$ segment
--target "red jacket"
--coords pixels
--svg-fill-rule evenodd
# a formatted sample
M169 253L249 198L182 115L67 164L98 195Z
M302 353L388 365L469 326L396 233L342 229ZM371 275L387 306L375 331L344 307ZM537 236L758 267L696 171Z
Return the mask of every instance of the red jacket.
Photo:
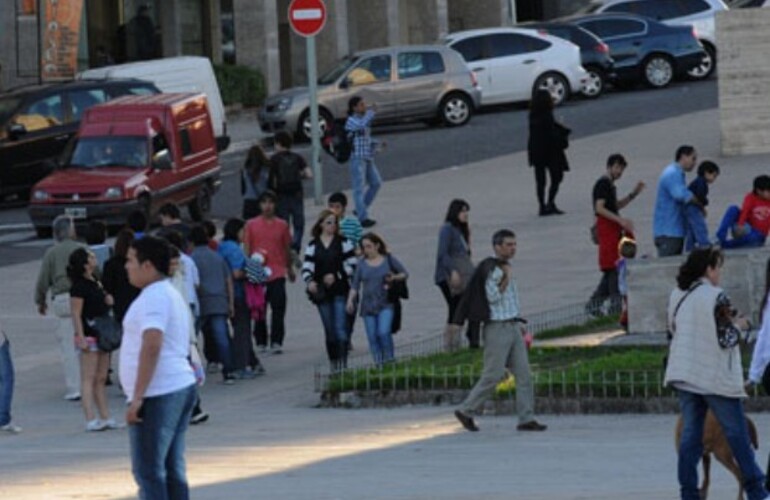
M751 227L760 232L766 237L770 231L770 200L764 200L752 192L745 196L738 221L738 225L742 225L748 222Z

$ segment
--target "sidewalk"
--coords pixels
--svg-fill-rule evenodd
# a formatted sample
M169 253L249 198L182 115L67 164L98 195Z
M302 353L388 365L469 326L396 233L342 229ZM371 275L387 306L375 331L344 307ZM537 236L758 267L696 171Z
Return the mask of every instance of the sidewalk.
M673 441L674 416L542 416L550 430L536 435L515 432L513 418L481 418L482 433L462 432L447 407L355 411L314 409L318 396L312 392L312 365L325 360L320 322L299 285L290 285L286 354L263 359L269 374L228 388L213 375L202 391L204 406L212 415L211 422L191 429L188 435L188 472L195 499L503 499L674 499L677 495ZM575 303L587 298L599 279L595 248L587 236L592 217L590 197L592 185L603 172L606 156L619 150L631 163L617 189L620 197L643 179L649 188L622 213L636 222L641 254L652 254L651 219L657 177L681 143L696 145L700 159L715 158L723 173L712 188L709 222L712 231L727 204L741 201L754 176L766 172L770 155L719 159L717 109L576 140L568 150L571 166L558 201L566 216L537 218L533 176L522 153L385 183L373 208L377 231L409 269L411 298L405 305L403 329L395 341L408 342L439 333L446 315L444 303L432 280L437 233L450 199L461 196L470 202L473 254L477 260L491 252L490 236L499 227L511 227L518 235L518 252L513 264L525 314ZM50 320L38 316L31 303L38 262L0 268L0 315L11 340L17 374L14 420L26 430L19 436L0 436L0 499L129 498L134 496L125 431L85 435L79 405L62 402L63 384ZM714 462L711 498L734 498L737 484ZM770 446L764 430L770 428L770 415L755 415L760 435L759 463L764 464ZM122 420L122 400L115 387L109 389L111 409ZM365 350L365 337L360 323L353 338L357 353ZM307 216L311 222L319 209L309 204Z

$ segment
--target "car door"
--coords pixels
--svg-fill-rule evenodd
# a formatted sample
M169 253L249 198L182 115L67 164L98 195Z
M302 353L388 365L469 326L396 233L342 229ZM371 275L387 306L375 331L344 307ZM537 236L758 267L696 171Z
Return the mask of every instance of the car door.
M8 172L3 181L6 186L29 187L44 177L53 169L53 161L57 159L76 130L68 123L69 117L66 112L63 94L59 92L29 99L10 120L10 127L16 127L18 132L6 131L7 141L3 148L3 167Z
M376 104L377 108L376 120L380 122L394 119L397 115L397 108L394 95L393 64L393 58L389 52L364 58L349 71L344 79L343 91L340 95L344 101L355 95L361 96L367 104Z
M481 89L482 99L482 105L487 104L491 76L488 68L489 60L485 58L484 50L485 48L487 35L479 35L466 38L450 43L450 47L459 53L465 61L468 66L474 73Z
M397 54L397 77L395 95L399 118L421 117L436 114L437 97L440 96L446 80L446 70L442 55L436 51L405 51Z
M539 53L550 45L546 42L536 43L540 41L529 36L517 33L499 33L487 37L485 53L488 57L488 70L490 77L490 103L524 101L530 99L536 78L541 72L542 65Z
M635 69L642 61L645 55L646 39L648 29L646 23L636 19L608 17L582 21L577 24L600 37L609 47L611 56L614 60L616 70L628 72Z

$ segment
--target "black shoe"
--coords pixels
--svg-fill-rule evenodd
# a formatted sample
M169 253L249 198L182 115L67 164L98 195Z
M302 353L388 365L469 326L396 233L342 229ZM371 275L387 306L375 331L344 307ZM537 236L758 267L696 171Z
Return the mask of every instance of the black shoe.
M202 411L194 415L192 415L190 422L191 425L195 425L200 424L206 422L209 418L209 414L205 412Z
M376 221L368 218L361 222L361 226L364 228L368 228L374 226L376 223Z
M479 431L479 429L475 423L474 418L468 415L457 409L454 413L455 416L465 429L469 431L474 432Z
M547 429L547 425L541 424L534 420L533 420L526 423L517 425L517 431L544 431Z
M541 206L539 210L539 216L548 216L554 214L549 206Z
M549 211L550 209L550 214L558 215L562 215L566 213L554 205L551 205Z

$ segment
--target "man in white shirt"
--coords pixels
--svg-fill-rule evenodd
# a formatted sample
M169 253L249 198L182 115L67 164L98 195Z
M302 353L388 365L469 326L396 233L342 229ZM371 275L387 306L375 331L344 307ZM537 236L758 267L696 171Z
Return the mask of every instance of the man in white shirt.
M139 498L153 499L157 498L184 499L189 498L184 459L185 435L196 398L195 376L189 362L191 321L189 306L168 279L171 251L166 241L150 236L134 241L128 252L126 268L131 284L143 290L127 311L123 324L124 331L120 354L120 379L129 404L126 414L126 422L129 426L132 466L134 477L139 487Z

